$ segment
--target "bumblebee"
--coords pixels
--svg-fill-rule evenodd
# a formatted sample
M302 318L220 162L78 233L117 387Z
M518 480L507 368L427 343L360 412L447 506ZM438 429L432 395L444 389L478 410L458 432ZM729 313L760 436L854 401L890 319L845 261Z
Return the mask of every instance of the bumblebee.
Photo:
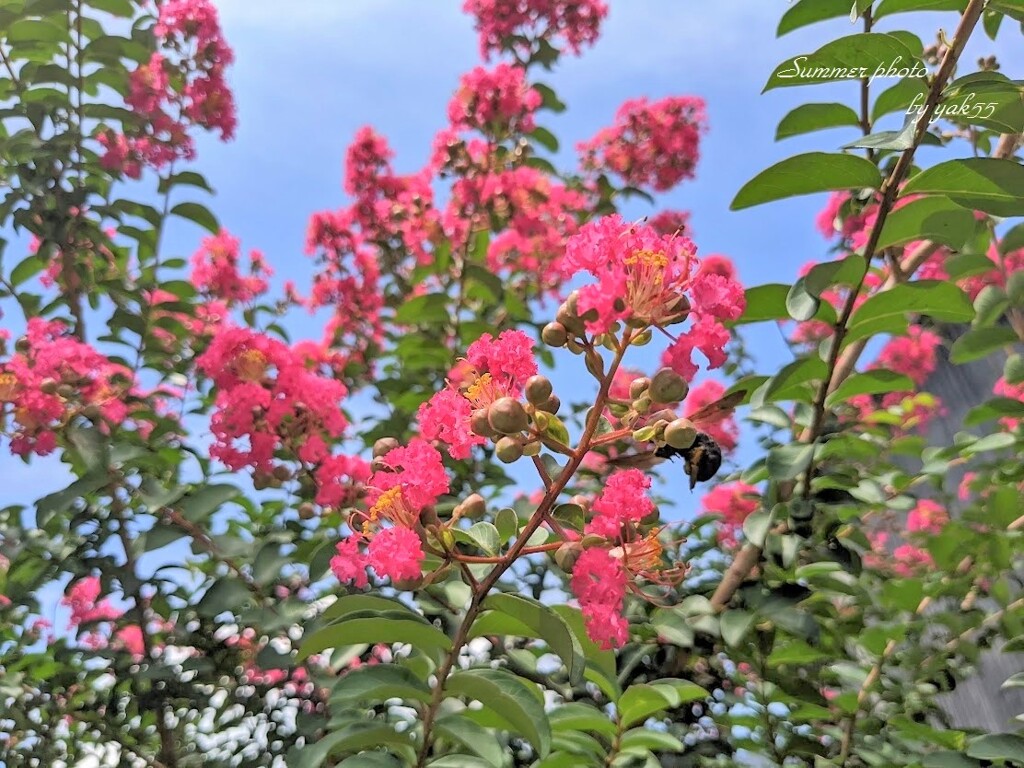
M721 447L711 436L703 432L698 432L693 444L689 447L684 449L675 448L667 444L661 446L655 450L655 457L671 459L677 456L682 457L684 464L685 471L690 480L690 490L694 489L697 482L703 482L712 479L721 467L723 457Z

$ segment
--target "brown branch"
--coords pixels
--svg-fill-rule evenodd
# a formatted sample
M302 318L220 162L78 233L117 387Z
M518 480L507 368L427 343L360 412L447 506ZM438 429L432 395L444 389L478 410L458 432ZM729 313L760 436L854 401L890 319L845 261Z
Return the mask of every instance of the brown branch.
M882 230L898 194L900 184L912 165L913 157L927 130L932 116L941 98L942 91L954 70L956 63L979 19L986 0L970 0L960 20L953 41L948 48L936 74L917 122L911 146L901 154L894 168L879 190L882 195L877 217L862 255L868 265L875 254ZM820 435L824 421L826 397L852 372L865 345L862 341L853 345L841 356L842 344L854 306L864 282L863 276L860 283L850 292L836 325L827 363L827 373L815 400L811 425L801 436L801 442L814 444ZM760 560L762 549L747 543L742 549L726 572L711 598L712 607L720 610L728 604L736 590ZM901 266L901 271L908 279L930 254L925 252L932 244L921 245ZM805 474L803 494L810 496L813 464L813 455ZM918 264L910 270L911 258Z
M524 549L531 536L545 521L555 501L574 475L586 455L599 424L613 376L629 346L633 334L627 331L608 371L603 379L597 397L578 445L567 465L553 482L533 515L503 558L475 588L470 604L453 640L452 647L436 674L436 682L431 700L422 713L422 740L416 763L417 768L423 768L430 753L433 729L438 710L444 698L445 685L463 647L468 640L469 631L482 609L484 601L501 576L510 568Z

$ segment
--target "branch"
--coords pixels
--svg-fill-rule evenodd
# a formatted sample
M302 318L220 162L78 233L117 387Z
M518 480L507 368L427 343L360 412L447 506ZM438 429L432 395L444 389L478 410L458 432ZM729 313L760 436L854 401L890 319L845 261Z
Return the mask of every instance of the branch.
M525 548L530 537L548 518L555 501L574 475L590 447L606 402L613 377L630 343L632 332L627 330L610 367L603 379L597 397L578 445L567 465L552 483L540 504L507 553L475 588L470 604L453 640L452 648L436 674L436 682L431 700L423 712L422 740L415 768L423 768L431 749L433 726L440 706L443 701L446 682L466 642L473 623L481 611L484 601L501 576L510 568Z
M892 171L879 190L882 195L877 217L864 250L864 258L868 265L874 256L884 224L895 202L901 182L911 167L914 155L928 128L930 120L941 98L942 91L953 72L958 58L981 16L986 0L971 0L961 18L954 37L935 76L915 128L912 144L900 157ZM847 326L864 281L864 277L850 293L837 322L827 364L827 373L816 397L811 425L801 434L801 442L814 444L820 435L824 420L826 398L853 370L865 345L861 342L854 344L841 355L842 343L847 331ZM762 549L747 543L736 557L711 598L712 606L719 611L729 603L736 590L760 560ZM934 244L928 243L921 246L901 264L900 272L908 279L930 254L925 251ZM813 457L806 472L803 493L809 497L813 470ZM896 283L887 281L885 291ZM1012 147L1016 145L1014 141L1006 143ZM889 279L895 281L895 272ZM1002 140L999 147L1005 149Z

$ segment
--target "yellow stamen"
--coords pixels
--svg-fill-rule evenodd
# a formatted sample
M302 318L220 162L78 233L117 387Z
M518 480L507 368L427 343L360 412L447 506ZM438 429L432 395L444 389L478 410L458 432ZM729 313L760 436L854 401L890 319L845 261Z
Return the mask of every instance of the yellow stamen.
M368 536L373 525L383 519L405 527L413 527L418 520L418 515L411 510L405 503L400 486L396 486L383 492L369 510L369 515L362 527L363 534Z
M13 402L18 388L18 379L13 373L2 373L0 376L0 402Z
M240 379L252 382L257 382L261 380L267 369L267 359L263 353L254 349L248 349L241 352L235 359L234 363L236 373Z

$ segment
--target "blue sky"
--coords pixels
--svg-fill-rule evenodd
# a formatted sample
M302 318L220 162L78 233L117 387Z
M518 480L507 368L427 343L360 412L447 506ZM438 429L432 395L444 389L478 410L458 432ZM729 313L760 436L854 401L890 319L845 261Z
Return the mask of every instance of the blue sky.
M302 250L309 213L343 206L342 163L346 146L360 126L370 124L390 139L400 172L416 171L425 163L433 134L446 124L446 106L461 74L479 63L477 40L470 18L461 13L459 0L220 0L222 22L237 59L230 76L239 108L238 138L225 145L205 136L199 141L199 167L217 191L211 205L225 227L241 238L243 247L263 250L280 280L293 278L303 292L314 269ZM776 90L760 96L766 78L779 62L861 29L842 17L775 39L777 21L790 5L783 0L721 0L712 4L671 0L610 0L611 10L598 45L535 76L554 87L570 110L540 120L561 139L563 166L573 165L573 145L609 123L621 101L636 96L699 95L707 101L710 129L703 141L697 179L660 198L659 206L691 210L696 243L701 253L721 252L733 258L746 285L792 280L799 266L828 252L812 223L826 196L799 198L737 212L727 210L736 190L758 171L787 156L810 150L834 151L855 137L855 128L838 129L774 143L775 125L792 107L807 101L856 102L856 82ZM0 457L0 473L8 500L29 501L66 485L66 474L57 461L34 461L31 467ZM1024 71L1018 36L1008 23L996 43L978 32L963 61L995 52L1009 77ZM778 367L789 355L775 327L764 325L744 331L763 371ZM911 28L928 44L939 26L952 33L958 14L946 12L889 17L878 29ZM169 231L165 255L190 256L203 233L184 222ZM291 325L297 336L320 337L320 327L299 317ZM637 217L658 210L639 204L627 212ZM685 494L681 511L686 514L700 496ZM940 159L933 149L918 156L926 164Z

